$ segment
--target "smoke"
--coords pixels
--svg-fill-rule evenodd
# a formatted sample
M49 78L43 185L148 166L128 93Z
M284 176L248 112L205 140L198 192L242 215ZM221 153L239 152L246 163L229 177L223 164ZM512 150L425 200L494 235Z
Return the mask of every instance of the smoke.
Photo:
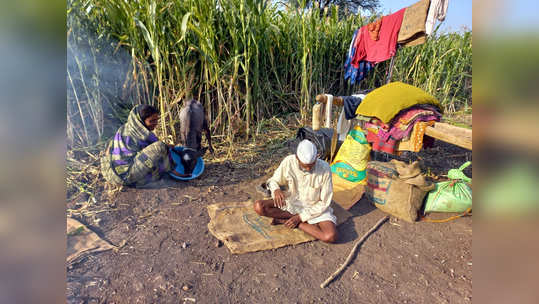
M140 103L145 99L144 84L142 80L135 80L134 76L141 67L132 58L125 47L120 47L117 41L104 33L99 33L99 29L87 18L86 14L89 10L81 10L73 9L67 16L68 33L67 38L67 70L66 77L67 99L67 138L68 148L76 148L93 146L108 139L127 116L128 112L133 105Z

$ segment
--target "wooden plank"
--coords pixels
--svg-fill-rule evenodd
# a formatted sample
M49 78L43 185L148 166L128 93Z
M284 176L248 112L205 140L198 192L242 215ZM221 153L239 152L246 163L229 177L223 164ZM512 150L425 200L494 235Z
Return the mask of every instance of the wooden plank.
M332 105L342 106L344 105L344 101L343 101L342 97L336 96L334 96ZM315 100L319 102L325 104L327 101L327 96L324 94L320 94L316 96Z
M442 132L451 134L452 135L459 137L463 137L468 138L471 140L472 136L472 130L467 128L459 127L446 123L436 122L434 126L434 128Z
M472 150L472 142L471 129L469 133L466 131L467 129L451 126L451 128L447 127L447 124L439 123L435 123L435 125L431 127L427 127L424 134L442 141L470 150ZM463 136L464 133L470 136Z

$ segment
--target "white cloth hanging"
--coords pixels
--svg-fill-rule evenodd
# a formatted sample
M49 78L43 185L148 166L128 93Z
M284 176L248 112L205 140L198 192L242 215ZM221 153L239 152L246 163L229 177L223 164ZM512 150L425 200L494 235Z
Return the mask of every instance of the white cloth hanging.
M326 111L325 127L327 128L331 128L331 119L333 100L333 95L328 94L324 94L327 96L326 107L325 109Z
M431 0L430 5L427 16L425 27L425 32L427 35L431 35L434 29L435 23L436 23L436 19L440 21L444 21L445 19L449 0Z

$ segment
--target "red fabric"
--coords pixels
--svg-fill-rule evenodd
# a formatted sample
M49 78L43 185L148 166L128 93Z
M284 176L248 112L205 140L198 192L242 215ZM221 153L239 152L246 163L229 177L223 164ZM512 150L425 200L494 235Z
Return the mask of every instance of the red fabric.
M370 130L369 129L366 138L369 143L371 143L373 152L374 151L380 151L385 152L390 154L394 154L397 141L391 137L386 141L381 140L377 135Z
M404 8L390 15L382 17L378 40L374 42L369 33L368 25L362 27L360 30L361 35L359 41L356 42L356 51L351 63L354 67L358 66L360 61L366 60L367 61L377 63L384 61L390 58L395 54L398 35L402 22L405 10Z
M360 61L362 61L366 56L366 51L364 45L365 38L363 37L362 36L362 27L358 32L354 42L354 48L356 49L353 57L350 63L354 68L358 69Z
M378 138L377 134L373 132L374 131L368 129L367 132L368 130L366 138L369 143L377 142Z

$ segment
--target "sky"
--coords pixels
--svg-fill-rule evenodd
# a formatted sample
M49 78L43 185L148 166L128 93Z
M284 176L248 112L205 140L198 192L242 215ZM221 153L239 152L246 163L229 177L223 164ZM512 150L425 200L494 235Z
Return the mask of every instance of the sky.
M453 32L462 30L464 26L469 29L472 29L472 0L449 0L446 18L442 23L440 30L444 32ZM395 12L402 8L409 6L417 2L419 0L380 0L381 8L384 15Z

